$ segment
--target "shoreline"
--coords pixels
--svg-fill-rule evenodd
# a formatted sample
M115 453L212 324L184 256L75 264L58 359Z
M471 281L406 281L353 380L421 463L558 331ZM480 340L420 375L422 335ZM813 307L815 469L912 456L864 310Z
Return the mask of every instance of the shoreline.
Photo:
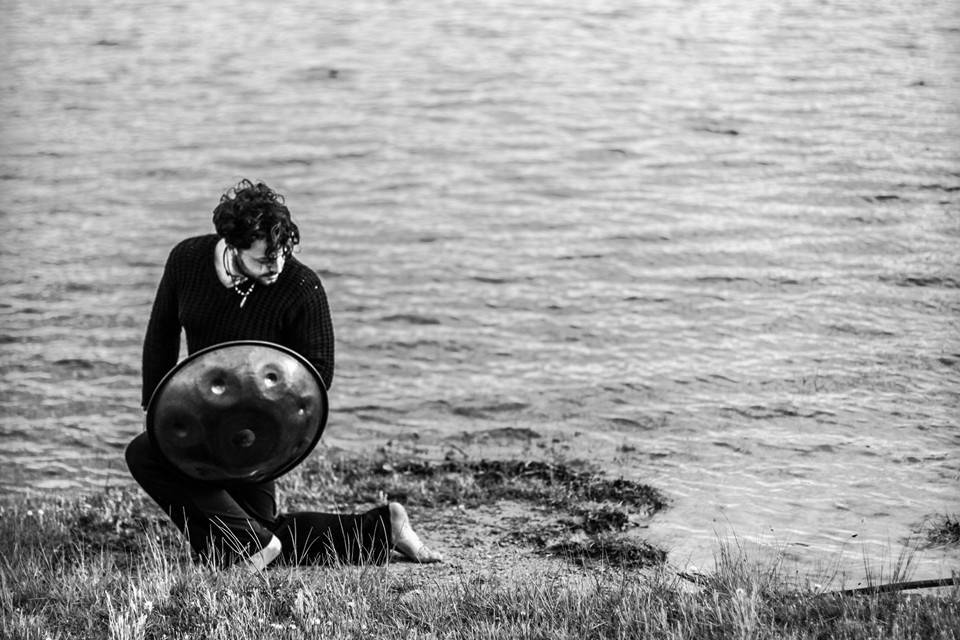
M749 558L742 548L719 544L714 572L685 577L668 563L666 553L644 539L650 516L669 506L658 489L597 473L577 462L467 458L429 459L420 454L384 448L362 458L341 450L313 457L285 477L280 498L283 510L337 507L349 512L394 499L404 503L424 541L445 555L443 564L418 565L395 557L384 567L324 566L272 567L256 575L233 569L215 571L193 563L177 531L137 487L110 488L93 494L10 496L0 500L0 546L3 552L0 633L11 638L81 637L228 637L232 638L371 637L409 638L600 637L904 637L900 631L951 638L960 625L960 574L954 574L955 585L921 592L872 593L861 597L839 597L775 564ZM875 576L874 585L908 576L908 558ZM949 534L958 523L947 516L942 533Z
M357 512L395 501L404 504L425 541L451 558L471 556L463 549L489 547L506 548L544 558L578 558L574 563L586 568L605 563L628 569L641 569L668 564L670 549L653 518L670 512L673 500L658 488L619 476L610 476L584 460L569 458L569 448L555 439L550 443L538 442L538 451L529 443L540 436L527 429L503 428L484 433L485 442L461 447L446 443L430 445L413 440L389 440L370 454L359 454L355 449L320 444L315 452L278 482L279 511ZM109 496L121 496L130 505L127 522L115 521L117 531L148 522L176 531L131 478L128 482L66 492L31 489L0 495L0 510L60 501L71 504L112 500ZM899 555L934 549L960 549L960 514L936 513L917 527ZM783 562L785 549L771 543L741 539L735 531L725 539L717 531L713 546L722 546L731 540L761 561ZM702 570L699 565L679 564L672 562L678 572ZM830 574L830 570L809 572L810 580ZM865 566L866 582L877 567ZM108 550L117 542L105 538L101 541ZM840 576L839 590L848 586L849 579ZM526 439L526 445L518 449L516 441Z

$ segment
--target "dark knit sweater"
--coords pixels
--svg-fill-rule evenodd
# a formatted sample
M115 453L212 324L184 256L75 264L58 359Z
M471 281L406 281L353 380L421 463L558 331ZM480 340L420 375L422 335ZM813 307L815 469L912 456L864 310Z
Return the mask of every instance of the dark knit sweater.
M273 342L291 348L305 357L316 367L328 388L332 381L334 365L334 334L325 292L316 273L291 256L287 261L276 282L270 285L257 284L241 309L239 294L221 283L216 273L214 251L219 238L212 234L187 239L178 244L169 255L154 302L143 347L143 375L142 404L146 408L152 394L166 373L176 365L179 355L181 327L185 331L188 354L222 342L237 340L256 340Z

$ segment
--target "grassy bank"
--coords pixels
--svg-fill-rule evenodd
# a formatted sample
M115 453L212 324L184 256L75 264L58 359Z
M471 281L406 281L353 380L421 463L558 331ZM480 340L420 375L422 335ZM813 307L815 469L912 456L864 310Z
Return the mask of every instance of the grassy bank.
M316 505L321 494L343 508L361 507L388 497L405 501L427 538L440 539L449 561L438 567L396 562L381 568L313 567L271 569L255 576L238 569L216 572L192 564L182 543L153 506L132 488L111 489L95 495L64 497L48 495L7 499L0 513L0 613L0 637L9 638L634 638L960 638L960 588L847 597L819 593L783 577L778 566L756 566L736 548L719 548L717 570L695 586L675 575L664 563L664 554L641 539L645 518L665 504L656 490L558 463L449 460L432 464L404 459L329 459L304 464L286 484L284 503L289 509Z

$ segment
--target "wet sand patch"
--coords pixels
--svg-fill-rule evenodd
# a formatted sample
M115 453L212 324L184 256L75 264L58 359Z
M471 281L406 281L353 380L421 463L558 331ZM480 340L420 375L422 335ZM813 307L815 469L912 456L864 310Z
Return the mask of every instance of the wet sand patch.
M450 459L435 461L411 457L393 457L382 454L364 458L343 453L306 462L291 479L286 501L288 509L317 508L316 496L323 496L345 511L359 510L388 500L405 503L418 528L431 545L458 562L501 554L509 547L513 552L563 560L580 565L607 564L635 568L656 565L666 560L666 552L644 541L637 532L645 528L650 517L668 505L664 494L652 487L622 478L609 477L586 468L581 463L535 460L497 459Z

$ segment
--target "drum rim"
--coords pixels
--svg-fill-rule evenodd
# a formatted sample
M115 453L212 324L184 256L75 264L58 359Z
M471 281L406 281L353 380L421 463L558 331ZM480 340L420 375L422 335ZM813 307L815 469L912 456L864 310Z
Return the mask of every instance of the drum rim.
M273 342L258 340L236 340L218 343L204 348L188 355L167 372L152 393L146 409L146 430L152 445L162 458L178 472L193 480L225 486L248 484L252 482L266 482L277 479L304 461L317 445L325 429L329 411L328 398L323 378L311 362L301 354L290 348ZM317 432L313 440L303 453L268 475L253 481L246 481L242 479L215 481L202 480L185 473L182 469L167 458L159 444L155 435L154 416L159 396L171 378L186 366L201 356L210 352L238 346L255 346L271 348L291 356L306 368L314 377L319 387L322 408Z

